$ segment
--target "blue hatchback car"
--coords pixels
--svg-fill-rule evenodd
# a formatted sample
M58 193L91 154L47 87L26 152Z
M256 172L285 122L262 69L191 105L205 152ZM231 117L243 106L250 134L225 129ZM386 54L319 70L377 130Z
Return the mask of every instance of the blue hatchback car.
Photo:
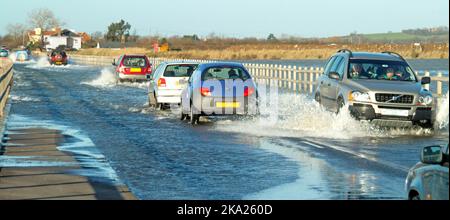
M21 61L19 62L28 61L30 60L30 57L28 51L24 50L20 50L15 52L16 61Z
M242 64L229 62L217 62L213 63L200 64L189 79L188 84L182 93L181 114L181 121L189 118L191 124L197 124L201 116L220 116L243 115L256 115L259 113L258 106L258 94L256 85L250 74Z

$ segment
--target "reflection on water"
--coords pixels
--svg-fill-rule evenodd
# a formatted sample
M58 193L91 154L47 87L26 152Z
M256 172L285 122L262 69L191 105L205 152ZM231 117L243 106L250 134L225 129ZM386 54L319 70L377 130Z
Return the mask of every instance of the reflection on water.
M244 199L268 200L277 199L299 200L310 199L356 200L377 199L403 199L403 178L394 177L394 178L385 175L381 175L375 171L367 171L364 166L360 166L356 164L346 167L346 165L336 160L326 158L318 153L313 153L304 146L285 140L262 140L261 143L262 148L268 151L282 155L288 159L296 162L298 166L298 179L294 182L280 185L252 194L245 196Z

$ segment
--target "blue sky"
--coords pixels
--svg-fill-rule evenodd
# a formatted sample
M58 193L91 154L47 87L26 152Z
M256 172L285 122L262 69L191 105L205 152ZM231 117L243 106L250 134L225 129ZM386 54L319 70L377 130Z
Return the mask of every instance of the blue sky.
M6 26L10 23L26 23L28 14L32 9L45 7L54 11L57 17L63 20L68 28L91 33L95 31L105 32L109 24L123 19L129 22L139 35L158 34L165 36L189 34L197 34L203 37L213 32L218 36L240 37L254 37L265 38L270 32L279 36L283 34L306 37L320 37L346 35L355 31L359 33L375 33L392 31L396 32L403 29L449 25L449 0L300 0L150 0L76 0L2 0L1 6L0 35L6 34Z

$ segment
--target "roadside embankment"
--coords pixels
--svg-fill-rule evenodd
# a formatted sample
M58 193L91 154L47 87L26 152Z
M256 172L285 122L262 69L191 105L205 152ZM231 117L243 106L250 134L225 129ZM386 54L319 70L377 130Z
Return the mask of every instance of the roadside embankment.
M25 129L10 129L3 138L2 149L3 155L0 154L0 200L132 200L136 199L125 185L116 185L104 180L100 180L93 178L88 175L78 175L78 173L86 172L89 173L89 167L81 166L76 156L70 153L59 150L58 147L64 140L64 135L58 130L42 128L27 128Z
M0 59L0 135L3 135L4 129L4 125L6 118L7 114L6 107L9 96L13 83L13 64L11 60L7 59Z

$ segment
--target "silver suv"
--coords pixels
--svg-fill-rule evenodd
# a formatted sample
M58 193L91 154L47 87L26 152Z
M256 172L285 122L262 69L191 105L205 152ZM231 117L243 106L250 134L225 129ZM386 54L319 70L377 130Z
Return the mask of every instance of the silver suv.
M433 109L433 97L431 92L423 88L422 85L429 84L431 80L429 77L424 77L420 80L405 59L397 53L391 52L376 53L358 52L353 53L351 50L340 50L328 60L324 72L317 81L316 90L314 96L316 101L332 111L339 112L343 107L348 105L351 115L359 120L367 120L381 126L409 127L413 125L418 125L424 127L433 127L432 111Z

